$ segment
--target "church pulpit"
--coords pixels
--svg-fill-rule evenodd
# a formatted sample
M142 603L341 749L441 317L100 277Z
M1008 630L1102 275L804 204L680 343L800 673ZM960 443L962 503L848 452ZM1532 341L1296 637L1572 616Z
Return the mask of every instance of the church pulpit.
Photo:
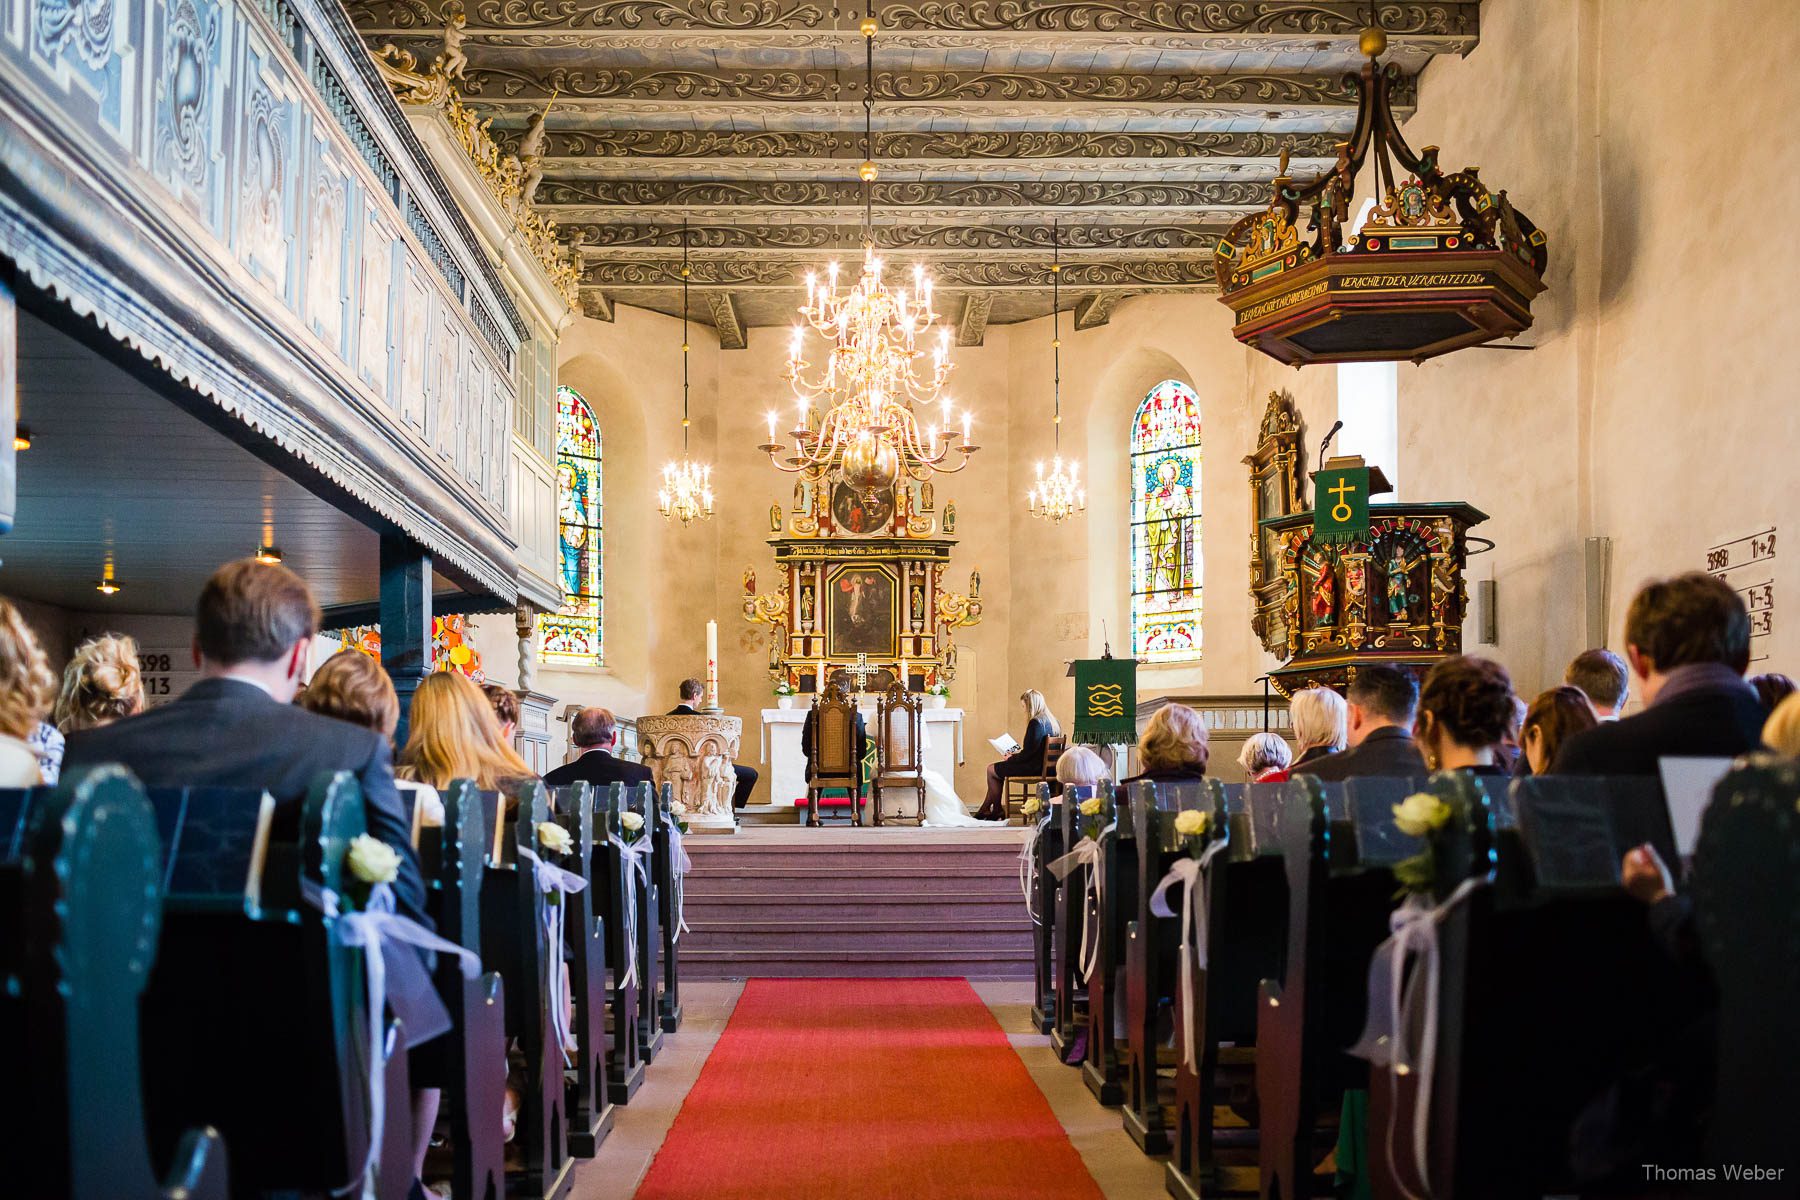
M741 749L742 719L721 714L643 716L636 721L638 746L644 764L651 769L656 787L671 786L674 800L685 807L691 833L733 833L737 827L733 805L736 777L733 767Z

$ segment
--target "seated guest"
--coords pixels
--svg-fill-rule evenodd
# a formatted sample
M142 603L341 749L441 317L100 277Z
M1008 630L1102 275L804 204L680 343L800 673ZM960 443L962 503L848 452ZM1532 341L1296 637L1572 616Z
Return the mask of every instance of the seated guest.
M43 781L38 754L27 741L41 724L54 694L55 679L42 648L16 607L0 597L0 787L32 787Z
M1237 760L1250 782L1259 783L1283 782L1289 778L1289 767L1292 757L1291 750L1283 739L1272 733L1262 732L1251 735L1246 741Z
M1777 754L1790 758L1800 758L1800 698L1791 695L1779 703L1764 726L1761 735L1763 744Z
M482 791L504 790L507 783L537 778L535 773L503 738L492 706L475 682L455 671L436 671L421 681L413 696L409 718L407 743L401 755L400 775L438 790L458 779L469 779Z
M1522 745L1532 775L1551 774L1551 766L1565 741L1573 735L1595 727L1599 721L1585 693L1575 686L1564 685L1544 691L1530 705L1523 724Z
M1524 699L1515 694L1512 703L1512 713L1498 749L1497 759L1504 772L1510 775L1530 774L1529 764L1524 755L1521 738L1528 706Z
M869 742L865 721L859 709L855 712L853 755L858 767L858 779L857 796L861 795L863 785L866 781L863 770L868 758ZM808 711L802 730L802 752L807 764L807 780L811 781L815 750L817 712L816 707ZM851 695L852 680L848 670L838 669L828 678L825 695L836 693L837 698L847 701Z
M975 815L980 820L999 820L1005 817L1003 798L1005 780L1012 778L1031 778L1043 775L1046 744L1050 736L1060 733L1060 728L1042 693L1035 689L1028 689L1019 696L1027 717L1025 736L1020 748L998 763L990 764L987 773L987 791L984 803Z
M1791 677L1779 673L1765 673L1751 677L1748 681L1757 694L1766 711L1772 714L1780 703L1796 691L1796 683Z
M1442 660L1430 669L1421 688L1414 737L1427 767L1434 771L1464 769L1476 775L1501 776L1507 774L1500 760L1500 746L1514 715L1514 695L1510 677L1504 668L1491 660L1470 656L1456 656Z
M698 704L704 693L704 686L698 678L687 678L679 686L679 703L668 715L700 715ZM734 808L741 808L747 804L759 776L755 769L741 764L732 764L736 780L733 802Z
M1137 745L1139 773L1121 782L1155 781L1174 782L1204 778L1209 757L1209 734L1203 719L1194 709L1178 703L1170 703L1157 710L1145 727Z
M1626 662L1616 654L1603 648L1585 650L1571 661L1565 671L1564 683L1583 692L1591 704L1598 720L1602 722L1617 720L1621 716L1629 695L1629 672Z
M1073 786L1098 787L1104 786L1110 777L1110 772L1105 762L1097 752L1084 745L1076 745L1059 757L1055 774L1058 783L1065 787Z
M589 707L578 713L570 723L572 744L581 753L576 759L552 770L543 779L551 787L567 786L579 781L603 788L615 782L633 785L653 782L653 772L644 765L615 757L613 752L619 739L615 715L605 708Z
M400 712L397 694L386 671L371 656L354 649L344 649L327 660L315 672L297 702L303 709L374 730L392 746ZM421 809L419 825L435 827L443 825L444 813L442 798L435 788L415 780L396 778L396 786L409 810L415 805Z
M65 769L111 763L126 765L146 787L205 786L266 790L282 803L298 803L321 773L354 772L363 791L368 832L394 849L401 859L393 891L398 911L429 927L423 882L410 839L410 826L395 788L388 743L375 732L299 709L291 703L306 668L321 614L305 581L283 566L244 558L221 567L206 583L198 600L193 654L202 678L171 704L68 736Z
M509 745L513 744L520 718L519 698L512 690L493 683L480 684L482 693L492 707L500 730L501 740Z
M1347 739L1351 748L1315 761L1308 772L1324 781L1339 781L1356 777L1417 777L1425 774L1424 762L1412 737L1419 692L1411 673L1385 664L1360 668L1347 691Z
M1749 654L1749 617L1742 598L1727 584L1705 573L1694 572L1645 585L1631 601L1626 618L1627 659L1640 682L1647 708L1642 712L1570 737L1553 763L1557 774L1614 775L1657 775L1660 757L1734 757L1757 747L1767 714L1756 693L1742 678Z
M78 648L65 668L55 708L56 727L65 735L87 728L96 728L142 711L145 701L136 640L130 637L109 634L86 641Z
M1344 749L1347 739L1347 710L1343 697L1330 688L1314 687L1296 692L1289 704L1295 739L1295 757L1290 768L1292 774L1312 773L1306 769L1314 762Z

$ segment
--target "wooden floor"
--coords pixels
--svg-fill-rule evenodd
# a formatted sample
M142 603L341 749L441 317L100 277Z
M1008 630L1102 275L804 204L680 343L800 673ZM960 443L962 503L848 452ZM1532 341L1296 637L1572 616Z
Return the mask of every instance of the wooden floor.
M631 1200L736 1004L742 983L721 981L683 984L685 1020L681 1031L665 1039L665 1046L631 1104L618 1110L616 1126L595 1159L577 1166L571 1200ZM1107 1200L1162 1200L1162 1160L1145 1157L1122 1128L1117 1110L1103 1109L1081 1083L1078 1072L1059 1063L1049 1048L1048 1038L1030 1031L1028 985L1012 982L977 982L973 986L993 1013Z

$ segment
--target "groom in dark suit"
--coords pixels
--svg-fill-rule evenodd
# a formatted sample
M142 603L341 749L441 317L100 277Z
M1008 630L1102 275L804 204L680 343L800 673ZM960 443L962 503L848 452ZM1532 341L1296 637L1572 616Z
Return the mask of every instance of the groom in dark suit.
M666 715L701 715L697 706L704 693L704 686L699 678L689 678L681 682L679 689L680 703ZM732 767L736 780L733 802L735 808L742 808L747 804L760 774L754 768L734 763Z
M398 911L429 927L424 885L410 839L410 825L394 785L389 741L373 731L298 708L292 701L305 674L321 613L306 583L283 566L244 559L222 566L205 584L197 605L193 654L202 678L173 703L105 726L69 735L63 769L113 763L125 765L147 787L210 786L267 790L286 809L298 804L321 773L354 772L363 791L368 832L397 851L401 860L393 891Z

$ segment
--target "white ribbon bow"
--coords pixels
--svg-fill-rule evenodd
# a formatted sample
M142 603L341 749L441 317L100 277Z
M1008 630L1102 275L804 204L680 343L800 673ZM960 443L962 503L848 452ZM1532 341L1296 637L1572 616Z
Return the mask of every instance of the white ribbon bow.
M1196 971L1207 966L1208 940L1207 901L1204 883L1211 861L1228 843L1222 838L1213 841L1198 858L1185 857L1174 863L1152 895L1149 906L1154 916L1177 917L1168 905L1167 892L1177 884L1183 889L1179 919L1179 981L1181 1009L1184 1025L1182 1063L1191 1073L1197 1071L1196 1040L1193 1035L1192 1015L1195 1011Z
M670 941L678 942L682 933L687 931L685 920L685 898L684 877L692 868L691 858L685 850L681 830L673 818L668 818L666 824L671 862L671 880L673 893L676 928Z
M1084 982L1088 981L1097 965L1099 942L1090 919L1100 912L1104 895L1104 880L1099 865L1103 841L1117 829L1115 821L1102 829L1096 837L1084 837L1066 854L1049 864L1049 869L1063 882L1071 872L1084 865L1088 868L1084 884L1084 911L1081 942L1078 954L1078 964Z
M528 847L518 847L519 856L532 864L533 878L538 891L551 898L545 903L543 921L546 937L546 985L557 1044L566 1066L570 1061L572 1039L564 1004L564 979L566 967L563 957L564 904L560 901L563 895L576 893L586 888L588 882L579 875L544 860Z
M362 949L367 992L368 1060L368 1149L358 1175L331 1194L346 1195L361 1187L364 1200L376 1200L376 1164L385 1132L386 974L381 950L386 942L402 943L457 957L464 976L472 980L480 974L481 962L476 954L425 929L413 919L397 914L391 887L384 882L373 886L364 911L341 912L338 893L309 880L302 880L302 894L331 924L332 933L341 944Z
M1430 1195L1429 1134L1437 1045L1438 1004L1441 975L1439 928L1442 921L1486 880L1473 877L1463 880L1447 899L1434 907L1425 895L1409 895L1390 916L1391 936L1375 951L1370 964L1368 1014L1363 1034L1349 1052L1387 1070L1396 1096L1399 1076L1416 1075L1411 1156L1425 1195ZM1395 1163L1394 1142L1400 1105L1390 1105L1385 1135L1388 1160ZM1395 1180L1406 1200L1421 1200L1396 1169ZM1417 960L1409 977L1407 965L1415 956Z
M1026 838L1021 848L1018 860L1019 877L1022 893L1033 925L1042 925L1043 921L1037 884L1037 861L1039 846L1040 827L1035 824L1029 826Z
M647 895L650 885L648 869L644 859L652 850L646 839L630 844L617 835L608 833L608 841L618 850L626 875L623 890L626 910L625 921L626 968L618 983L619 987L631 987L638 984L637 924L637 885L631 877L635 875L641 880Z

